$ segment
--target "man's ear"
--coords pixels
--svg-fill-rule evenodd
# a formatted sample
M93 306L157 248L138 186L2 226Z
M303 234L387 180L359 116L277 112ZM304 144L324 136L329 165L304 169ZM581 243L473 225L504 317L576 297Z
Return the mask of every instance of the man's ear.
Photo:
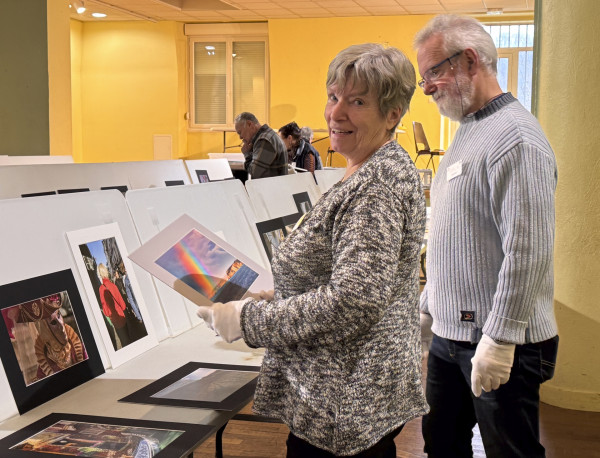
M467 70L470 74L474 74L478 70L480 63L479 57L477 51L471 48L466 48L463 52L465 56L467 64Z

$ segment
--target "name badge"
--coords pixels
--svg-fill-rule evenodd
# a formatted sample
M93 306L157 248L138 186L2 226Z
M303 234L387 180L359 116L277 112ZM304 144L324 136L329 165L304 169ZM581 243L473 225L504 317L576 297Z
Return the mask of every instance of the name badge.
M459 161L455 163L448 167L447 172L447 181L449 181L456 177L461 175L462 173L462 161Z

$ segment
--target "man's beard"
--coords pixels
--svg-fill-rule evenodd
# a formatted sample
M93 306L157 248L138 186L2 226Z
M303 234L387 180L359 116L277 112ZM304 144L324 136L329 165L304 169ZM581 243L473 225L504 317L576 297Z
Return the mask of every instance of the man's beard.
M466 76L460 74L455 77L455 85L451 85L442 91L440 91L439 97L434 99L441 114L449 118L454 121L461 121L467 113L463 112L472 106L474 89L470 81Z

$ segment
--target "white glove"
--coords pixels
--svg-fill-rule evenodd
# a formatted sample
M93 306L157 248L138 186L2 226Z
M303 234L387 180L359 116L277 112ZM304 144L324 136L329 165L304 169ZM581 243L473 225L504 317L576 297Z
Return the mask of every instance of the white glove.
M482 388L487 392L497 389L509 380L511 369L513 364L515 349L515 344L496 343L493 339L484 334L477 346L474 357L471 360L472 364L471 383L472 392L476 397L480 397Z
M420 315L421 337L422 349L423 352L428 352L432 341L433 335L432 328L431 330L433 320L431 315L427 313L421 312Z
M245 297L249 297L259 301L261 300L272 301L274 297L274 290L272 290L266 291L262 290L258 293L254 293L248 292Z
M215 303L211 306L198 306L197 315L205 321L208 327L212 329L228 343L231 343L241 338L240 316L244 305L249 300L243 300L239 301L232 301L225 303Z

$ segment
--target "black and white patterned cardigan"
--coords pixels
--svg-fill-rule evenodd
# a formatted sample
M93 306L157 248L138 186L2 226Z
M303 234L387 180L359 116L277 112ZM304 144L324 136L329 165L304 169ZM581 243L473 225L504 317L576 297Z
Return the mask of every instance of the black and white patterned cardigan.
M249 346L266 348L254 401L254 410L259 414L282 419L296 436L337 455L355 454L370 447L392 430L427 411L421 384L421 354L418 300L419 292L418 261L425 225L425 201L417 171L408 154L394 141L379 148L350 178L336 184L321 198L295 231L291 233L274 254L272 266L276 295L272 302L251 301L244 306L241 317L242 336Z

